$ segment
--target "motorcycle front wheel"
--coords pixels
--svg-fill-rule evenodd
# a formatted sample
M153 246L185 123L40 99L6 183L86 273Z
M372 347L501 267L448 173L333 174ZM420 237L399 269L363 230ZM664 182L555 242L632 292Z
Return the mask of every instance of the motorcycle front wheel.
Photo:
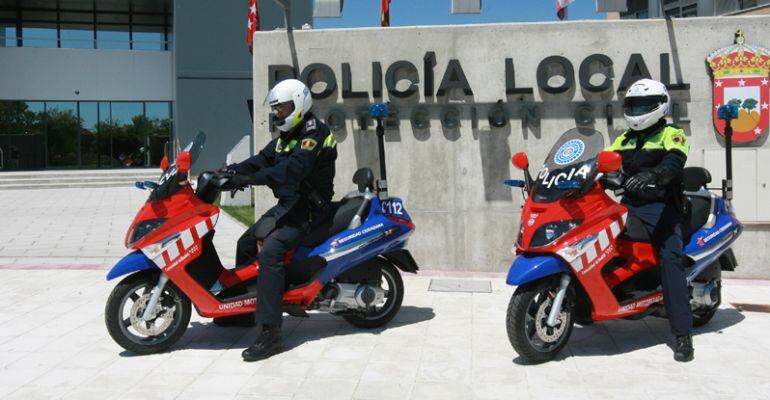
M191 316L191 304L189 298L185 295L170 281L166 283L155 309L155 313L152 319L145 322L142 318L153 289L159 278L159 270L138 272L125 278L114 288L107 301L105 309L105 322L110 335L122 348L137 354L150 354L162 352L176 343L182 336L186 330Z
M552 360L563 348L567 343L574 325L574 314L575 292L571 285L568 289L555 327L548 326L546 322L559 286L559 279L547 278L517 287L509 303L506 323L508 337L515 351L530 363L542 363Z

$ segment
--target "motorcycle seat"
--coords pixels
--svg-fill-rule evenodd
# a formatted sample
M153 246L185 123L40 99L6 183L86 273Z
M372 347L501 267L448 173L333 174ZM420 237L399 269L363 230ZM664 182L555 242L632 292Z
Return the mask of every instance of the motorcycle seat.
M309 234L300 240L299 246L308 247L314 247L319 245L333 236L346 229L355 215L364 200L364 197L354 197L352 198L346 198L338 202L332 202L331 207L330 217L326 218L320 225ZM366 210L363 215L367 215L369 210Z
M708 170L704 168L700 167L686 167L683 171L683 184L686 191L697 191L701 189L701 188L705 188L707 184L711 182L712 178Z

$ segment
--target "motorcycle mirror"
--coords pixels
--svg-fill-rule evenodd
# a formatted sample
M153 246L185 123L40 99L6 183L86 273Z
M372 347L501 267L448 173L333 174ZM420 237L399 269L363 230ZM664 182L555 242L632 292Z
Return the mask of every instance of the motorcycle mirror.
M167 156L164 156L161 161L160 164L160 166L161 170L165 172L168 168L168 160Z
M176 162L177 170L181 173L186 173L190 170L191 164L191 156L189 152L183 151L178 155Z
M602 151L599 155L597 160L598 168L599 172L605 173L609 172L613 172L619 170L622 166L622 160L621 155L613 151Z
M528 166L529 162L528 163L528 158L525 152L516 152L512 158L512 162L515 167L521 170L525 170Z

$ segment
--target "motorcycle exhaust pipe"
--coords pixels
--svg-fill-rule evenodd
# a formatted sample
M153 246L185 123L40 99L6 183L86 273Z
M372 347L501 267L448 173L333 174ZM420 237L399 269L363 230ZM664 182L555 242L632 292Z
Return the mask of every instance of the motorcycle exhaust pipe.
M561 311L564 298L566 294L567 289L571 280L571 276L568 274L562 274L560 277L560 284L559 289L553 301L553 303L547 319L546 324L551 327L555 327L559 315Z

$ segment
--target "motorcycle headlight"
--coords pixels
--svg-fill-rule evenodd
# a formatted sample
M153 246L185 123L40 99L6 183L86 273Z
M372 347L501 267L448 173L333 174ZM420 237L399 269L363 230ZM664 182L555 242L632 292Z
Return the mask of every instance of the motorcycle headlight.
M563 221L559 221L547 223L538 228L535 232L530 243L530 247L540 247L548 245L566 234L581 224L583 220L567 220Z
M143 248L142 250L147 257L151 259L155 259L156 257L160 256L165 249L168 244L175 241L180 236L178 233L169 236L165 238L158 242L149 245Z
M164 218L155 219L145 220L138 223L134 228L129 238L129 243L131 244L135 243L140 240L148 234L156 229L168 220Z

